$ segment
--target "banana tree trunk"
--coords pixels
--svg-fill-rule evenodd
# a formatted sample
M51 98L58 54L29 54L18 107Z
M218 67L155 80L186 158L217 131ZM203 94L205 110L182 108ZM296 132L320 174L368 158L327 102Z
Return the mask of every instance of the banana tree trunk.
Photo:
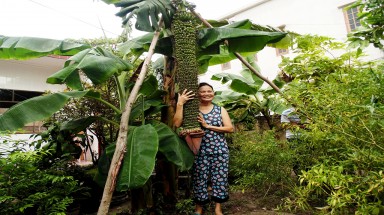
M131 200L131 212L134 214L138 213L141 209L144 209L148 207L153 207L152 185L152 180L148 180L146 184L142 187L136 189L132 189L131 192L131 196L133 197ZM153 212L148 214L149 215L153 214Z
M282 93L278 87L275 84L265 77L250 65L239 53L235 52L235 56L248 68L257 76L264 81L269 85L278 93L282 95ZM214 27L204 19L201 15L197 13L191 8L189 8L191 12L207 26L207 27L212 28ZM226 39L225 44L228 45L228 41Z
M169 210L175 207L177 201L178 179L178 171L176 165L168 161L162 156L158 156L157 159L156 179L162 183L158 183L159 190L164 198L165 209ZM172 128L174 127L173 122L173 116L175 112L175 82L174 78L176 74L175 62L173 57L164 57L164 61L165 63L163 73L163 89L167 92L163 99L164 102L167 106L162 110L161 117L161 121L167 125Z
M148 65L150 64L151 58L154 53L155 47L159 38L160 30L157 30L155 33L148 51L148 54L144 62L144 64L132 90L125 106L124 112L122 113L118 137L114 154L111 163L102 198L98 211L97 215L105 215L108 213L113 193L115 189L116 185L116 179L118 175L123 158L126 151L127 134L128 128L128 123L132 107L135 101L142 84L145 78L147 71ZM159 21L159 26L163 25L162 24L162 20Z

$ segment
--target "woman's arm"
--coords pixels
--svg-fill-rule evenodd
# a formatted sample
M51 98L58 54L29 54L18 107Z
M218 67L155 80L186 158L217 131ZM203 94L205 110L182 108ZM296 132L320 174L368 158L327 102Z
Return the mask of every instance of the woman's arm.
M186 88L181 95L179 92L178 101L176 105L176 109L175 114L173 118L173 122L174 126L178 128L179 127L182 125L183 117L183 106L188 100L193 99L194 95L193 91L189 91L188 93Z
M228 113L225 108L221 107L221 112L223 124L223 126L218 126L208 125L201 114L198 116L198 120L204 128L214 131L219 132L226 133L230 133L234 132L234 129L230 118Z

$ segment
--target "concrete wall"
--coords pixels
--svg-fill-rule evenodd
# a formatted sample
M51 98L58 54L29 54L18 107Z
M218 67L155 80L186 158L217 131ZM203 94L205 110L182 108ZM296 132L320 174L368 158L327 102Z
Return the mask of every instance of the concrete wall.
M45 92L43 91L49 90L54 92L61 91L65 87L61 85L57 85L47 84L46 81L47 77L60 70L64 66L65 59L61 59L50 57L44 57L28 60L0 60L0 88L17 90L36 91Z
M45 57L28 60L0 60L0 89L14 90L33 91L43 92L48 91L54 92L61 91L66 87L63 85L54 85L46 83L46 79L51 75L58 71L62 68L67 57L61 57L57 56L55 57ZM42 127L42 122L34 122L26 125L23 129L23 133L39 133L46 129ZM6 108L0 108L0 115L7 110Z

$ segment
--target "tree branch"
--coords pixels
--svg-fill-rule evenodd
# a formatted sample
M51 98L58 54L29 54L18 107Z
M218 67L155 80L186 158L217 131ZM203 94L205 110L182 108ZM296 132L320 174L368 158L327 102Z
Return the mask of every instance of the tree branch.
M235 56L249 69L257 76L264 81L269 85L277 92L282 95L282 93L278 87L272 82L271 81L261 74L248 63L239 53L235 52L234 51ZM193 14L205 24L203 25L205 25L210 28L213 28L213 26L204 19L201 15L197 13L191 8L189 8L192 14ZM228 41L226 40L224 42L228 47Z

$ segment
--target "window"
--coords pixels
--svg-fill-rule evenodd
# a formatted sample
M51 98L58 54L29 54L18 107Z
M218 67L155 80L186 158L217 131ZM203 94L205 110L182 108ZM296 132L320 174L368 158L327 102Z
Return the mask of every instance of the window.
M7 89L0 89L0 108L9 108L17 103L25 100L31 98L42 95L43 93L44 92L30 91L17 90Z
M358 9L356 8L350 8L352 9L344 10L344 15L347 28L347 31L350 32L354 30L358 27L361 26L360 21L357 19L358 15Z
M221 64L221 66L222 70L226 70L231 69L231 65L230 62L226 62L228 63Z
M276 51L276 55L279 56L281 56L289 53L289 50L287 49L278 49L277 47Z

